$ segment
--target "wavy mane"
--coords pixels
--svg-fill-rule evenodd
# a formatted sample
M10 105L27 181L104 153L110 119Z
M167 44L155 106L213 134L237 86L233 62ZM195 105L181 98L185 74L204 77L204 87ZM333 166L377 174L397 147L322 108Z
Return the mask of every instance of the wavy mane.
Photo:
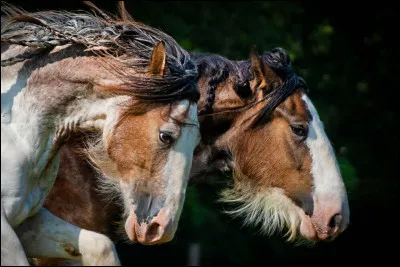
M112 57L135 71L138 75L128 75L120 73L124 83L117 92L135 96L140 100L169 101L181 98L189 98L197 102L199 95L196 84L197 74L197 67L191 59L189 54L170 36L159 30L129 18L124 9L120 9L120 17L109 15L92 4L88 4L96 14L85 12L52 11L28 12L8 4L2 3L1 43L19 45L32 48L26 53L0 61L3 67L22 61L31 59L36 55L60 45L71 44L82 45L85 51L90 51L101 57ZM139 75L146 72L155 45L163 41L166 51L166 61L168 71L162 76Z

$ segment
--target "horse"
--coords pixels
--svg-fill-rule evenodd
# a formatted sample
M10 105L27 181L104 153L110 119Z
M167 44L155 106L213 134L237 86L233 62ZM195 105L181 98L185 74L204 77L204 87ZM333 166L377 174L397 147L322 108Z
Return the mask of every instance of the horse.
M201 95L198 105L201 136L201 141L195 150L189 183L214 183L215 175L222 172L231 176L233 181L221 194L221 200L237 206L228 212L234 216L243 216L246 224L260 226L266 235L286 230L284 234L288 241L307 241L311 243L322 241L332 241L347 228L350 221L350 212L348 204L347 195L334 152L315 107L308 96L308 88L304 80L293 71L291 60L287 52L280 47L259 55L256 49L251 50L249 60L233 61L219 55L190 53L192 58L196 63L199 73L198 85ZM65 146L61 148L61 164L56 183L46 200L44 205L50 210L66 220L82 227L100 232L109 236L115 241L122 239L129 240L121 227L120 209L124 208L118 192L111 192L110 197L102 188L96 189L104 178L97 174L90 165L84 155L77 153L86 137L81 135L76 135L71 137ZM86 184L86 188L81 188L76 185ZM43 264L47 261L39 260L39 264Z
M243 216L245 225L259 225L264 234L269 235L286 230L283 234L290 241L313 245L320 241L334 241L350 224L350 212L346 190L336 158L334 150L324 130L324 126L315 107L307 94L309 90L305 80L294 72L289 54L280 47L265 52L260 56L254 46L251 51L249 60L232 62L220 56L191 55L198 64L200 75L210 67L211 77L201 76L199 86L203 97L199 101L202 142L195 152L192 170L190 176L193 181L206 181L219 170L232 175L234 184L221 192L221 201L232 204L235 208L226 212L234 216ZM207 83L204 87L200 82ZM202 115L208 115L203 120Z
M288 53L283 48L277 48L259 55L256 49L251 49L250 60L232 61L219 55L191 53L191 57L197 63L199 74L198 86L202 95L198 103L201 141L195 150L190 177L190 184L215 183L215 174L231 175L233 182L221 194L221 200L235 205L233 209L226 211L234 216L244 216L244 224L259 226L267 236L282 230L288 241L312 245L320 241L332 241L348 227L350 216L347 195L334 152L315 107L307 95L308 88L304 80L293 71ZM78 153L85 136L73 136L61 150L61 164L56 183L45 202L47 208L64 219L85 228L95 230L108 235L114 241L128 239L119 225L121 204L117 193L114 199L107 198L105 192L96 188L103 178L95 173L85 157ZM61 263L47 259L38 259L39 266L49 262L53 265ZM83 189L75 185L86 183L87 187Z
M29 265L28 257L56 257L81 260L85 265L120 265L119 259L112 241L105 235L78 227L57 217L43 207L43 203L55 182L60 162L60 148L69 136L77 132L88 134L83 152L91 161L92 167L105 178L104 186L119 188L125 202L126 232L132 240L148 245L166 242L172 239L176 230L184 200L194 149L200 138L196 102L200 98L196 82L198 71L188 52L166 33L143 24L107 14L89 2L96 14L80 12L45 11L31 13L7 4L2 5L1 39L1 203L1 265ZM82 189L85 184L77 184Z

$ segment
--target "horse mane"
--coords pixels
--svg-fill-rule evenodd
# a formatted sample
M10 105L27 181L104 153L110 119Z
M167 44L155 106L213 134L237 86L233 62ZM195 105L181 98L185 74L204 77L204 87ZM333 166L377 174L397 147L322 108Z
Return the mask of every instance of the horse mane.
M240 61L233 61L218 55L199 54L191 53L191 56L197 64L200 77L208 77L208 83L207 94L204 107L198 115L213 115L218 113L212 113L212 108L215 98L215 92L218 85L223 82L229 77L233 80L234 86L234 90L241 96L247 96L250 91L250 87L249 82L254 78L252 73L250 60ZM239 111L249 108L268 99L270 99L258 113L253 125L257 124L264 118L270 116L276 107L299 88L309 90L304 80L293 71L289 54L282 48L279 47L263 53L261 57L262 61L268 65L279 77L282 81L281 85L272 85L276 87L261 100L243 107L230 110L228 112ZM221 113L228 111L221 111Z
M217 86L228 78L230 74L237 74L235 62L229 60L219 55L211 55L207 54L191 53L191 57L197 64L198 69L199 73L199 77L207 77L207 86L206 97L205 102L203 108L199 110L198 115L202 115L212 113L212 108L215 98L216 90Z
M180 46L173 38L162 31L133 20L124 8L120 6L120 17L107 14L91 3L86 3L91 7L95 14L82 11L77 12L59 11L53 11L27 12L9 4L2 3L1 43L20 45L32 48L23 54L1 61L2 66L6 66L29 59L38 54L60 45L71 44L83 45L86 49L85 51L90 51L103 57L112 57L138 73L146 73L152 55L153 47L161 41L165 45L167 72L162 76L129 75L125 73L119 73L124 82L123 86L116 88L110 88L116 92L134 96L141 100L164 101L169 101L181 98L189 98L194 101L198 101L199 95L196 84L197 78L197 68L191 59L189 53Z

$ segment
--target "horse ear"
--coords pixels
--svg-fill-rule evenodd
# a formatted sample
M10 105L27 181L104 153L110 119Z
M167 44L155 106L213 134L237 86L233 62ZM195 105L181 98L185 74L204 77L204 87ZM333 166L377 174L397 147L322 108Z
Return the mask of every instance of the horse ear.
M149 68L149 72L150 74L159 75L164 75L165 68L166 62L166 54L165 47L162 41L160 41L154 48L152 54L151 60Z
M250 57L251 69L253 76L253 81L254 85L253 86L252 85L253 89L259 88L265 86L267 81L266 80L264 72L264 68L262 60L258 53L254 45L251 49L250 53Z
M251 70L254 78L251 82L250 87L253 93L256 93L257 89L261 89L260 93L257 97L259 98L264 96L264 95L269 93L272 89L274 84L279 83L279 77L277 74L268 64L264 63L262 59L258 53L254 45L251 49L250 54Z

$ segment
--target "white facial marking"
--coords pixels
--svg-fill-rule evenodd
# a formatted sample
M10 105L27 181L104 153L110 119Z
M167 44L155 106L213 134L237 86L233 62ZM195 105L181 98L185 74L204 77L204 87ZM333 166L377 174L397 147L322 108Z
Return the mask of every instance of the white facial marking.
M311 172L314 179L314 205L337 205L336 203L342 204L344 207L337 206L338 210L344 209L343 211L346 217L348 216L347 196L344 184L340 172L333 149L325 132L322 123L314 106L309 98L305 94L301 97L306 103L313 118L309 126L309 134L306 140L306 143L310 151L312 159L312 163Z
M200 134L198 125L197 110L197 104L191 104L186 100L182 100L171 114L172 117L177 114L185 112L189 108L188 114L185 123L191 123L197 126L187 125L182 126L180 136L169 153L166 165L164 168L164 176L167 182L167 187L166 192L168 192L166 199L165 207L173 207L167 211L167 214L174 217L179 218L180 213L182 208L192 162L194 148L197 146L200 140ZM173 123L171 118L169 123Z

